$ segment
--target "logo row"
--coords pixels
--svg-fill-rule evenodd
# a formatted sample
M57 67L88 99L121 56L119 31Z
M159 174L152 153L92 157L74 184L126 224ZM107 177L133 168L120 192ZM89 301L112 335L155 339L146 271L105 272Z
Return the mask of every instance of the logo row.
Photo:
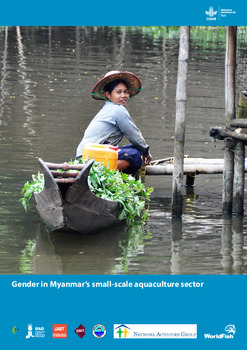
M45 327L41 326L33 326L33 324L28 324L27 329L27 333L25 337L26 339L35 338L44 338L46 334ZM53 324L52 329L52 337L55 339L66 339L67 337L67 324ZM92 330L92 334L97 338L102 338L104 337L106 333L106 329L103 325L99 324L98 324L94 326ZM82 339L85 335L85 328L81 323L74 331L74 333L78 335ZM12 328L12 333L16 336L19 331L19 330L16 325Z
M113 338L118 339L198 339L197 324L120 324L114 324L113 329ZM236 328L234 324L229 324L223 329L225 330L215 333L204 333L204 339L233 339L236 332ZM36 326L35 327L31 324L28 324L25 336L26 339L35 338L44 338L46 335L46 331L44 327ZM67 339L67 324L53 324L52 329L52 338L57 339ZM97 324L92 329L92 334L97 338L103 338L106 334L106 328L101 324ZM81 323L73 332L81 338L85 337L85 328ZM16 336L19 330L15 325L12 330L12 333Z

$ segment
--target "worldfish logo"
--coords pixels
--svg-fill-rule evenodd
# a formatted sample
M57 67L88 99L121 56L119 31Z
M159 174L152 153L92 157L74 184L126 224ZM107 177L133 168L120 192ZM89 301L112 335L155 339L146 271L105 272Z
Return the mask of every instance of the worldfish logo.
M227 325L225 328L225 332L229 334L233 334L233 336L236 332L236 328L235 325Z
M236 328L235 325L231 324L225 327L225 333L217 334L204 334L204 338L207 339L233 339L236 332Z

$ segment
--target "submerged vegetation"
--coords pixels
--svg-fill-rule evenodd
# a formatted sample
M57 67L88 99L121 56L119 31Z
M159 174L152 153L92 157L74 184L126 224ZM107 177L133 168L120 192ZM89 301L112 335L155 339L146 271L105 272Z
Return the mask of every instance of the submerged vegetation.
M136 180L133 176L122 173L122 172L111 170L104 166L98 162L95 161L89 173L88 182L90 190L97 196L103 199L108 200L116 201L120 204L118 216L120 220L126 219L129 226L133 225L135 218L141 218L145 220L148 214L148 210L145 205L149 199L149 195L154 190L151 188L146 189L144 184L140 180ZM44 175L40 173L36 175L32 175L32 182L26 182L22 190L22 198L19 200L22 204L25 210L27 211L30 205L30 200L34 193L38 193L42 191L44 187ZM88 161L80 159L73 162L68 162L71 164L85 163Z

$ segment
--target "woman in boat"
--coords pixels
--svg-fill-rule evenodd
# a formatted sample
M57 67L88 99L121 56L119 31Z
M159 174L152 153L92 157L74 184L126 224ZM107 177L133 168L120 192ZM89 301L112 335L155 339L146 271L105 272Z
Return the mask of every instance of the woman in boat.
M88 143L105 144L110 144L116 147L124 136L131 142L127 146L119 146L118 155L117 169L130 174L134 174L141 166L143 161L147 166L153 158L149 151L149 147L143 137L141 132L129 114L125 106L128 101L140 92L142 88L141 80L134 74L130 72L120 71L109 71L103 78L99 80L93 88L91 93L91 97L97 100L104 100L106 101L103 107L93 119L90 123L85 132L83 138L77 148L76 159L82 156L84 145Z

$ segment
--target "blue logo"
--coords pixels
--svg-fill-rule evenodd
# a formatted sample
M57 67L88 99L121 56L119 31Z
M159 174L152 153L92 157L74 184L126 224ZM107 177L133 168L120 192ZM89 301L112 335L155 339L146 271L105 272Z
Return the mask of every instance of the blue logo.
M106 329L103 325L99 324L94 326L92 331L93 335L97 338L102 338L104 337L106 333Z

